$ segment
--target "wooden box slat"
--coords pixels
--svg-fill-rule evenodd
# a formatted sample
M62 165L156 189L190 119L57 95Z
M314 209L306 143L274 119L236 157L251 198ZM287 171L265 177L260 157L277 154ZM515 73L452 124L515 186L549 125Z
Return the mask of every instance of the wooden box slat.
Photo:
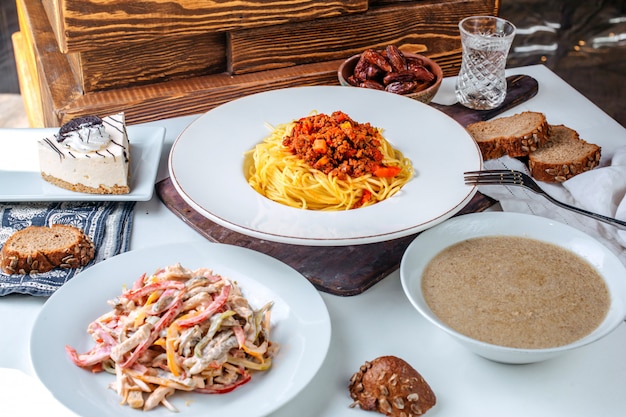
M367 12L343 17L321 19L316 21L241 30L233 30L229 32L230 41L229 72L236 75L302 64L342 59L361 52L368 47L383 48L389 44L396 44L402 51L423 54L438 61L445 62L444 75L457 75L461 60L461 45L458 27L458 22L466 16L492 14L497 11L497 0L470 2L464 0L423 0L370 8Z
M39 83L37 79L38 75L36 71L30 69L35 68L34 61L34 57L25 36L22 32L14 32L11 37L14 53L16 60L16 70L17 70L21 96L23 100L25 109L28 109L27 114L27 118L29 126L37 127L44 126L43 117L43 110L41 106L40 93L38 89Z
M139 44L135 43L97 50L92 50L67 54L69 62L77 76L84 92L91 92L136 86L226 72L226 33L215 32L194 36L157 38L150 42Z
M366 11L368 6L368 0L252 0L244 1L161 0L43 0L44 5L60 48L63 53L92 50L120 44L149 42L155 38L167 36L186 36L218 31L222 32L239 28L258 27L292 22L312 20Z
M38 97L40 105L36 108L26 108L29 121L37 120L43 124L30 126L37 127L58 126L57 114L60 107L64 107L83 94L70 67L66 56L59 52L54 34L42 5L39 1L17 0L16 3L20 32L26 41L27 50L22 50L23 54L32 56L32 60L27 62L28 72L37 84L30 87L20 80L21 85L33 98ZM34 115L38 111L42 112L40 116ZM20 58L16 56L16 61Z
M102 91L86 94L61 107L55 115L57 121L55 125L59 125L78 116L91 114L104 115L125 111L128 123L133 124L192 114L203 113L219 105L243 96L269 90L306 85L338 85L336 72L341 60L321 63L303 65L270 71L234 76L227 74L219 74L161 83L153 85Z

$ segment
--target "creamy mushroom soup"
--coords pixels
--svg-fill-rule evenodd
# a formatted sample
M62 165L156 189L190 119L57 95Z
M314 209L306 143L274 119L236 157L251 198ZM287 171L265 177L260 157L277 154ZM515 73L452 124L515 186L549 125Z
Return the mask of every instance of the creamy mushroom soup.
M552 244L528 238L508 236L492 236L469 239L447 248L434 257L423 272L422 286L425 299L432 311L448 326L463 334L482 341L497 345L520 348L546 348L569 344L587 335L602 322L607 313L610 302L610 297L604 280L590 264L575 253Z

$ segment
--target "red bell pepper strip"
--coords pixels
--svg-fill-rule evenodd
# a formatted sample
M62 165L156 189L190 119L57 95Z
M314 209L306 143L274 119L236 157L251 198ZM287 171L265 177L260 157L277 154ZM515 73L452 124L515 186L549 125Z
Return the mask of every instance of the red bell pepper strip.
M203 321L209 318L219 310L226 302L229 296L231 287L230 284L227 284L222 287L220 294L212 301L210 305L203 310L196 314L177 320L176 323L180 328L190 327Z
M196 392L206 394L224 394L232 391L239 386L243 385L251 380L251 375L244 370L240 368L241 379L240 377L233 383L228 385L220 386L208 386L204 388L197 388L193 391Z
M383 178L391 178L395 176L400 173L401 169L401 167L393 166L378 166L373 172L374 176L380 177Z
M66 345L65 349L72 362L78 366L83 367L87 367L95 365L109 358L111 351L111 346L107 345L98 345L94 346L91 350L87 352L82 354L78 354L76 350L68 345Z
M372 194L369 190L365 189L361 197L358 202L354 204L353 209L356 208L362 207L363 205L371 200Z
M180 292L176 300L176 302L159 320L151 331L150 336L137 346L132 353L124 362L120 364L120 367L127 368L133 365L138 359L157 339L162 330L171 324L181 311L183 306L182 299L183 292Z
M146 285L140 288L130 290L121 295L122 297L129 300L136 299L149 294L153 293L154 291L161 290L170 289L170 288L182 290L184 287L184 283L176 281L161 281Z

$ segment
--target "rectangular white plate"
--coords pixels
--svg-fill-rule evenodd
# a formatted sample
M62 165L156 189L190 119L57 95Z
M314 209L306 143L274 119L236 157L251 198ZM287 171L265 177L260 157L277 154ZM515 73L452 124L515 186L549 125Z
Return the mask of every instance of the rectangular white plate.
M94 194L75 192L54 186L41 178L39 167L37 141L58 132L58 128L16 129L0 129L0 202L56 201L146 201L151 199L154 191L154 186L163 145L165 128L157 127L128 126L127 130L131 147L130 186L130 194L115 195L107 194Z

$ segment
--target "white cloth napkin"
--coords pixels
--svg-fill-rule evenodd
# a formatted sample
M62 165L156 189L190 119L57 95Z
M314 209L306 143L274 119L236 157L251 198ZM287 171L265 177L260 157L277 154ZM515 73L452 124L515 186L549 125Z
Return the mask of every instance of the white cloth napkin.
M626 221L626 146L618 148L612 155L605 155L601 166L576 176L562 183L553 183L537 182L543 189L553 197L565 203L593 212ZM478 186L480 192L499 201L504 211L527 213L547 217L572 226L594 237L617 255L626 266L626 231L565 209L560 208L541 196L529 190L514 186L489 186ZM497 159L484 161L484 169L505 169L516 170L528 173L527 167L519 160L507 156Z

